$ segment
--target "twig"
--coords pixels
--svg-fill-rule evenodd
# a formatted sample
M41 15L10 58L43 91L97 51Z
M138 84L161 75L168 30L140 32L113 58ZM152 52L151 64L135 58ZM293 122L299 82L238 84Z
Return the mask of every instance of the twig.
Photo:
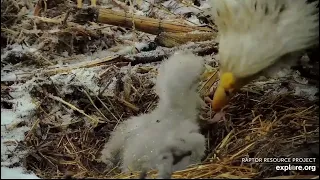
M90 116L83 112L85 111L81 110L73 105L63 100L62 98L54 96L50 94L47 96L50 97L50 98L60 102L68 106L72 109L77 111L82 114L88 118L92 121L93 125L97 125L99 122L102 123L104 122L101 122L98 120Z
M139 108L137 107L133 104L121 98L117 98L118 100L126 106L133 110L137 112L139 111Z
M109 56L101 59L97 59L92 61L84 62L86 63L81 62L81 63L74 64L70 67L55 68L53 69L46 70L45 69L44 74L51 75L59 73L68 72L74 69L83 68L85 68L97 66L101 65L101 64L109 62L109 64L112 60L116 61L117 60L119 56L117 55L113 56Z
M97 107L94 103L92 99L88 93L83 89L82 90L86 95L90 101L91 103L99 113L103 116L106 121L111 122Z

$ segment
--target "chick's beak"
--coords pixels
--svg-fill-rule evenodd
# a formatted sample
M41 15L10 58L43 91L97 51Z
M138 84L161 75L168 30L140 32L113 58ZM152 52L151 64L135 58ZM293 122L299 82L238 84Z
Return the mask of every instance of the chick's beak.
M233 75L234 74L227 72L229 73L223 73L221 76L219 85L214 94L214 95L213 99L211 103L212 107L212 110L216 112L220 111L229 101L232 96L233 90L234 92L235 79Z

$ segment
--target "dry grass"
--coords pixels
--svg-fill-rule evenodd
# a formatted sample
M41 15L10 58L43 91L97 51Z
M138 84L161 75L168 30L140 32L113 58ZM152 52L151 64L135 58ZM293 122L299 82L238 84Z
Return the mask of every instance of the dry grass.
M231 103L224 121L212 124L203 125L203 133L208 139L208 154L201 165L196 165L185 170L174 173L173 178L262 178L282 175L275 170L273 166L257 164L245 164L240 162L242 157L286 157L296 152L306 143L317 143L319 138L318 119L318 106L301 98L290 95L284 95L273 97L267 94L262 95L246 92L242 92L235 97ZM130 174L119 174L118 169L110 170L104 169L104 165L96 162L95 158L99 157L99 151L107 139L109 133L117 123L118 119L110 117L115 113L124 114L119 121L136 114L134 111L126 113L129 108L116 99L103 99L102 102L109 102L104 105L113 111L110 113L105 112L104 107L100 105L100 110L112 121L105 121L90 129L86 125L84 116L79 117L78 121L68 125L55 127L51 125L52 121L48 120L50 113L41 113L40 121L38 127L44 134L28 133L25 144L31 152L26 159L26 166L36 172L40 177L49 178L62 178L66 172L72 173L74 178L127 178L138 177L138 172ZM148 90L147 98L140 102L136 101L132 102L141 110L148 109L151 103L154 108L156 101L156 96L152 90ZM89 104L90 114L98 114L93 106ZM203 110L202 114L208 114L208 110ZM155 172L150 172L150 175L155 175ZM101 116L97 115L101 119L105 119ZM46 139L42 139L45 133ZM117 110L112 109L117 106ZM55 102L50 101L56 106Z
M71 174L75 178L133 178L138 177L138 171L130 174L121 174L117 168L111 170L105 169L104 164L95 161L104 143L108 140L108 136L118 123L134 115L151 111L157 104L158 97L152 89L154 85L151 79L156 76L155 62L150 66L143 63L159 61L173 52L175 48L163 48L160 52L151 50L149 55L141 50L136 49L132 55L122 56L115 58L99 59L82 64L78 60L86 53L99 51L102 46L108 49L119 49L117 45L126 44L132 45L134 41L130 42L119 39L115 36L128 34L130 30L111 26L92 23L88 26L66 21L67 7L64 3L57 1L50 1L41 17L34 17L23 14L23 7L29 6L18 1L10 0L4 0L1 13L7 16L1 16L1 39L9 44L16 43L24 43L36 46L38 54L26 53L21 57L8 59L1 64L13 63L16 69L25 71L18 76L18 82L24 82L31 79L38 71L42 78L38 85L31 90L31 94L38 106L36 112L30 122L31 129L26 135L25 141L20 142L21 147L29 151L23 162L24 166L36 173L40 178L62 178L67 174ZM203 134L208 138L207 149L207 154L201 165L194 165L185 170L173 173L173 178L266 178L283 175L293 175L287 172L280 172L275 170L274 165L266 164L248 164L240 162L243 157L289 157L296 154L311 144L319 142L319 107L313 102L291 94L274 95L267 92L268 88L263 89L260 85L253 83L245 88L233 98L228 107L222 121L209 123L215 114L207 108L202 109L200 121ZM74 68L87 67L100 67L99 76L100 91L99 95L92 95L86 87L71 85L73 92L69 94L61 94L61 87L47 80L47 76L62 72L67 73ZM142 63L135 74L129 75L131 81L121 81L125 74L118 69L126 66L131 62L135 64ZM185 46L204 56L216 52L216 44L208 48L206 43L194 46ZM117 79L113 97L104 95L105 88L111 83L113 78ZM79 66L54 69L50 67L60 62L77 62ZM13 81L1 85L2 97L4 97ZM149 36L139 32L135 32L140 40L148 40ZM298 172L294 175L301 175L306 178L311 178L316 176L303 176L313 172ZM65 51L69 52L70 57L62 58L58 55ZM149 172L149 176L153 177L157 172ZM7 5L13 1L14 6ZM53 27L57 30L52 31Z

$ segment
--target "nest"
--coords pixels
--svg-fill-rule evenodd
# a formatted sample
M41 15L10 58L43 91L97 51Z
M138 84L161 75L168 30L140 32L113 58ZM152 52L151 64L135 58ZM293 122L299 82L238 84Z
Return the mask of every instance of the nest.
M203 125L202 132L208 140L208 148L207 155L202 164L193 166L185 170L173 173L173 178L261 178L285 175L291 175L287 172L282 173L275 170L274 165L242 163L241 159L245 157L265 158L278 157L289 157L293 154L297 153L314 143L318 142L319 135L318 128L318 106L301 98L287 94L273 97L267 94L261 94L242 92L235 97L230 105L228 113L221 122ZM106 170L104 164L95 162L102 147L107 140L108 136L118 122L136 114L145 112L146 109L152 110L157 103L157 98L153 91L148 89L143 100L136 99L132 102L140 110L128 112L129 107L124 105L116 99L102 99L94 104L87 103L86 114L99 114L95 108L95 105L110 121L99 123L94 128L88 128L84 118L78 117L79 120L63 126L53 127L49 114L53 114L47 108L60 105L53 101L51 106L45 105L40 105L38 120L31 127L37 127L40 133L35 130L29 132L24 143L30 153L26 158L26 167L30 168L39 176L45 178L61 178L67 173L72 174L74 178L138 178L139 172L134 172L130 174L120 174L119 169ZM150 172L150 177L155 176L156 172ZM79 101L89 101L86 97ZM110 109L110 113L102 109ZM208 114L206 110L202 110L204 114ZM47 106L46 110L40 110ZM44 103L51 100L48 98ZM104 104L101 102L109 102Z
M189 49L201 55L212 59L217 52L217 43L211 42L191 43L177 47L163 47L155 50L156 41L149 41L148 45L142 48L133 48L128 52L118 55L110 55L124 48L121 44L132 46L138 41L145 41L154 37L137 31L119 27L87 22L87 24L63 23L58 19L69 13L66 4L70 6L67 1L48 1L42 16L27 16L31 8L43 1L26 4L16 1L14 6L9 6L10 1L6 0L2 2L1 38L2 42L1 52L8 54L1 61L2 68L11 63L14 67L7 71L16 75L16 79L2 81L1 108L10 109L10 87L21 84L31 95L36 107L31 115L27 120L14 124L11 128L26 126L30 128L25 134L24 140L18 143L17 149L22 149L28 152L19 162L11 167L22 165L41 178L64 178L67 174L75 178L139 178L139 171L123 175L118 168L106 169L104 164L96 161L104 144L108 139L110 132L121 122L132 116L152 111L156 107L158 98L153 89L159 62L178 49ZM202 132L207 138L207 151L202 163L174 173L172 178L268 178L276 176L311 178L316 177L317 173L309 171L293 172L276 171L274 164L244 163L241 158L303 157L312 156L306 149L319 145L319 107L314 101L295 95L292 90L279 94L274 94L275 88L257 82L247 86L232 99L223 116L217 120L213 120L215 115L208 107L201 109L200 121ZM15 51L10 44L31 44L36 50ZM83 84L79 78L88 71L93 73L87 75L94 84ZM134 37L130 40L124 40L116 37L134 32ZM215 70L218 68L215 60L206 62ZM97 55L95 60L85 61L90 53ZM147 175L154 178L157 172L151 171ZM105 55L97 52L107 50L110 54ZM73 65L67 66L56 66L60 63ZM276 88L282 85L276 80ZM159 9L151 15L164 10ZM283 81L289 82L290 76ZM64 58L60 54L68 54ZM71 20L75 17L68 15Z

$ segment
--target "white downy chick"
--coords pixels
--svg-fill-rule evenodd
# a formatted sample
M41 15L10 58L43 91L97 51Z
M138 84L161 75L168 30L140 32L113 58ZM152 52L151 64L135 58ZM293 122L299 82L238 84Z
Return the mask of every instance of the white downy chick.
M205 150L205 137L198 132L199 128L196 121L200 99L199 95L197 91L198 80L204 69L204 60L190 53L179 52L173 55L160 66L156 84L156 91L160 98L158 106L155 110L149 113L130 118L122 123L112 132L109 140L102 151L101 160L109 165L113 165L118 161L122 161L122 171L137 170L141 170L145 171L155 168L159 170L159 178L170 176L173 171L184 168L192 163L200 162Z
M201 159L204 155L205 149L205 139L203 135L199 133L199 127L195 122L184 119L177 116L176 117L172 116L172 118L164 119L157 124L143 130L139 135L130 137L124 151L122 170L125 171L133 170L135 171L139 170L146 171L152 169L158 169L159 171L158 177L163 178L170 178L172 173L172 172L183 169L192 164L200 163Z
M197 115L198 111L197 109L201 103L201 99L197 91L199 80L201 75L204 71L204 59L193 54L188 52L181 51L177 52L167 60L162 63L158 71L159 75L158 75L155 88L156 92L159 96L159 108L164 110L179 111L183 111L186 117Z

